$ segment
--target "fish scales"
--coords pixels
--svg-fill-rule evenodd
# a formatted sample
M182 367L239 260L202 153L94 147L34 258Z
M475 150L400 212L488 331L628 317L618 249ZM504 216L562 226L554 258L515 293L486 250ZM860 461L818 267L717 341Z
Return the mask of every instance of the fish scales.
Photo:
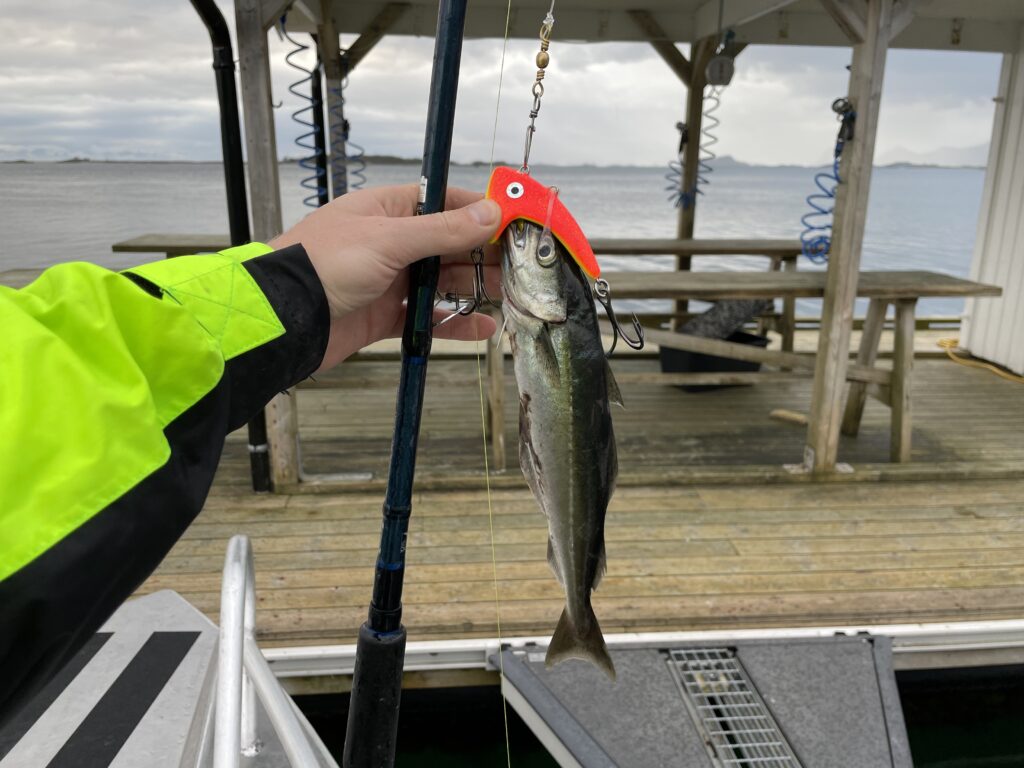
M614 679L614 669L591 604L591 592L599 582L605 567L604 519L617 474L617 458L609 400L621 401L604 353L591 290L580 269L557 240L545 238L541 227L520 220L509 226L503 241L503 277L504 309L520 396L520 464L530 487L549 523L548 560L566 595L566 605L548 649L547 665L572 657L591 661ZM537 253L546 245L554 249L556 257L545 267Z

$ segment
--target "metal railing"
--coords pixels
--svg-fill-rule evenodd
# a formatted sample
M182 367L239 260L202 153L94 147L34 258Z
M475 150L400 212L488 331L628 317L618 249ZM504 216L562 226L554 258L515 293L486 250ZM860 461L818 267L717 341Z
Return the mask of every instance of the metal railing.
M255 637L255 593L253 560L250 542L246 536L236 535L229 541L224 564L221 596L220 627L216 689L213 763L216 768L238 768L242 756L253 757L262 749L257 726L257 697L261 704L292 766L299 768L324 765L336 768L337 764L321 740L300 718L296 705L280 685L258 646Z

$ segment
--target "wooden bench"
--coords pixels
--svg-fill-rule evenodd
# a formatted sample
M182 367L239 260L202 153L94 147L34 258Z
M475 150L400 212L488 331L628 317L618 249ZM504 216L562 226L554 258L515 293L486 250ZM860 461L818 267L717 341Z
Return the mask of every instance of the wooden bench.
M911 378L913 359L916 302L923 297L1000 296L1001 288L926 271L860 272L857 295L870 300L856 361L848 367L847 380L851 382L844 413L843 433L854 436L858 431L867 395L872 395L891 408L891 459L903 463L911 458ZM820 298L824 295L826 276L825 272L703 272L667 271L663 272L620 272L606 273L614 298L715 300L745 298ZM812 375L815 368L814 356L757 348L731 342L651 329L646 336L652 342L672 348L771 365ZM889 303L895 307L895 333L892 371L876 368L879 341Z
M596 256L673 256L689 260L695 257L709 256L729 258L736 257L767 257L770 261L768 270L789 272L797 270L797 261L802 252L800 240L778 239L678 239L594 238L590 242ZM789 351L793 349L796 326L795 311L796 303L794 298L783 297L781 313L772 312L758 319L758 330L761 334L770 329L778 332L782 338L782 349ZM672 321L674 327L678 327L695 314L688 311L687 301L677 299L674 313L637 312L642 323Z
M159 234L147 234L113 244L112 251L122 253L164 253L167 257L205 253L215 253L231 247L229 235L225 234Z

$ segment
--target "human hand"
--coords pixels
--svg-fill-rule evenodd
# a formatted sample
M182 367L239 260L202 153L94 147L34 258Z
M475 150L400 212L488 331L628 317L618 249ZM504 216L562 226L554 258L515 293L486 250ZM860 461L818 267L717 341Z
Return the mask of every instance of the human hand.
M327 370L370 343L402 335L408 291L408 266L418 260L439 254L443 256L438 285L439 292L472 293L474 271L469 254L472 249L492 239L501 213L496 203L483 199L481 194L458 188L448 188L445 212L415 217L418 186L409 185L362 190L345 195L320 208L268 244L275 250L301 242L322 282L330 307L331 325L327 349L320 370ZM435 329L435 337L468 340L486 339L497 330L493 318L482 314L460 316ZM485 277L489 295L498 295L499 271L494 253L485 258ZM449 314L443 310L435 310L435 322Z

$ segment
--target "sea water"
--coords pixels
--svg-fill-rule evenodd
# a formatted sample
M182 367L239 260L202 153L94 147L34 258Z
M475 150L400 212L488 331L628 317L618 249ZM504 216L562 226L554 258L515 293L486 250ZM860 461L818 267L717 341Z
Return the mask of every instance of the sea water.
M85 260L120 269L149 258L144 255L111 253L110 244L146 233L226 233L227 221L222 168L216 163L0 163L0 270L47 265L70 260ZM983 182L984 170L919 167L882 167L874 170L862 263L863 270L925 269L963 277L968 276ZM723 159L709 175L698 202L696 236L703 238L799 238L817 168L747 166ZM559 187L561 197L590 237L666 238L675 236L676 210L668 199L664 169L645 167L534 167L534 178ZM308 193L298 185L305 172L293 163L280 165L284 222L291 225L308 212L301 202ZM415 182L420 174L417 165L373 165L367 170L368 186ZM671 258L603 257L604 269L672 269ZM696 258L694 269L766 269L764 258ZM486 182L486 167L452 167L449 184L480 190ZM918 310L919 315L958 315L964 307L961 299L924 299ZM800 301L798 315L817 314L819 302ZM799 269L822 269L802 258Z

